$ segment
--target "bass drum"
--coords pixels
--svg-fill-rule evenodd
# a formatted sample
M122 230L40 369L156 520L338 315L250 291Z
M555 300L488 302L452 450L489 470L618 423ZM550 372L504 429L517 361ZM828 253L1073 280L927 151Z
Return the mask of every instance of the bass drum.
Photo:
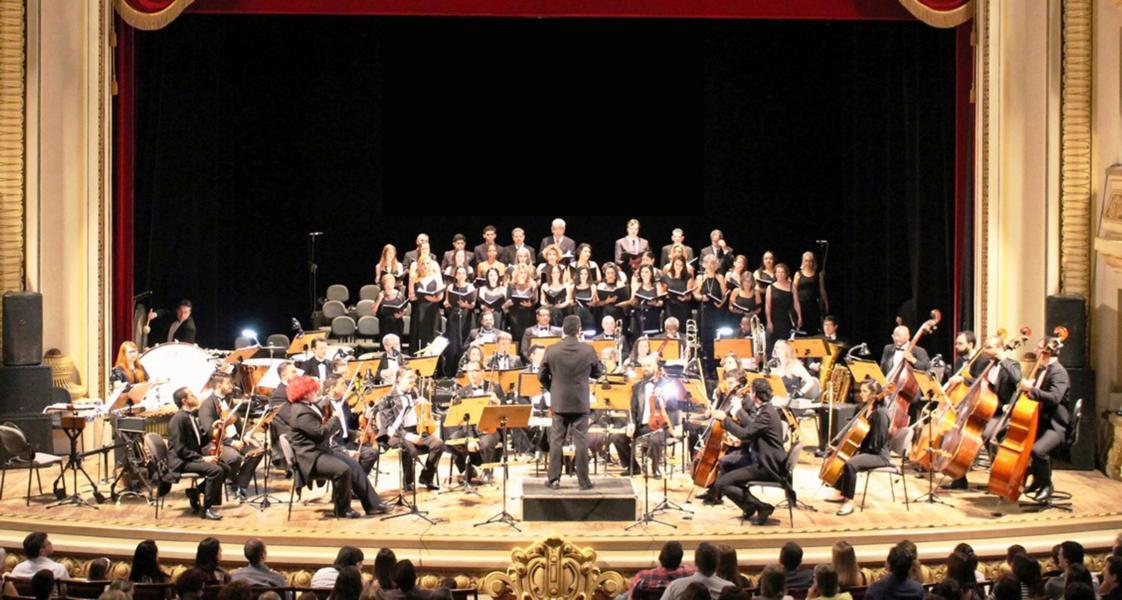
M187 387L197 395L201 394L216 368L216 364L209 354L194 344L179 342L172 342L159 345L144 352L138 359L148 374L150 380L166 380L166 382L152 387L145 396L142 403L146 408L150 409L173 403L172 395L179 387Z
M287 361L283 359L256 358L243 361L240 365L240 369L244 374L244 379L241 384L245 392L268 396L280 383L277 367Z

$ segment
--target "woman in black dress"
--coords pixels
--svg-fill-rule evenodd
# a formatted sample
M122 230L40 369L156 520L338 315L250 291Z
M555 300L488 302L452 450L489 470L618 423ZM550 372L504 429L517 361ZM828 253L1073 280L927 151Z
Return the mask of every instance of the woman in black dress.
M613 263L606 263L602 268L602 278L597 287L596 299L593 304L599 309L595 319L598 326L604 316L611 316L622 326L626 323L627 311L627 305L631 299L630 289L625 281L621 279L618 266Z
M767 289L765 296L765 307L768 337L767 350L769 357L776 339L789 339L791 333L794 329L796 319L792 289L792 285L788 275L789 269L785 264L781 263L775 267L775 280Z
M469 267L462 266L454 267L453 276L455 281L446 287L443 305L445 309L446 321L445 336L449 342L444 354L445 374L453 377L469 333L473 325L473 318L477 295L476 289L469 279Z
M654 267L648 264L644 264L639 269L636 283L632 295L632 300L634 308L632 330L637 335L652 335L662 330L662 316L665 303L665 296L661 295L654 273Z
M381 337L393 333L400 339L404 330L404 317L407 310L408 298L401 290L394 275L388 272L383 274L380 281L382 288L373 310L379 321L379 331Z
M569 272L570 280L575 280L576 272L582 268L587 268L590 272L590 282L594 285L600 280L601 276L600 269L596 262L591 259L592 252L590 244L582 243L577 247L576 258L569 267Z
M726 286L731 290L740 286L742 279L741 274L751 271L748 265L748 258L744 255L735 255L731 269L725 275Z
M667 303L667 317L674 317L683 325L692 318L692 309L694 301L693 294L693 279L688 271L686 262L683 256L679 255L672 259L669 267L665 270L663 279L666 283L668 292Z
M478 290L478 303L480 316L486 313L491 313L494 317L494 324L497 329L504 330L506 325L503 310L508 298L507 286L503 285L502 278L499 273L498 269L488 269L484 275L484 283Z
M829 306L825 289L824 274L818 271L815 257L813 252L803 252L801 268L795 275L793 281L795 292L795 309L797 317L798 329L808 335L816 335L821 333L822 314L829 314Z
M534 325L535 319L534 313L538 293L533 279L534 271L533 267L525 264L519 264L514 267L510 283L507 289L507 300L504 307L511 334L514 340L521 340L526 329Z
M764 252L761 265L754 273L757 288L765 295L766 289L775 279L775 261L773 252L769 251Z
M572 295L576 314L580 317L582 331L596 330L596 324L592 308L598 294L592 279L592 271L587 267L580 267L575 270Z
M411 300L415 308L415 314L410 324L411 342L411 351L416 352L422 349L435 339L441 313L441 304L444 298L444 284L437 265L429 256L421 255L417 262L411 289Z
M745 316L751 316L759 313L761 309L757 291L755 287L755 278L753 274L748 271L741 272L740 285L731 292L728 307L731 314L734 315L734 320L738 321Z
M713 255L706 255L702 260L702 272L697 276L694 291L694 298L700 303L698 325L698 331L701 348L701 354L704 358L707 372L713 372L715 368L715 362L712 355L713 351L713 342L718 328L723 319L722 314L726 301L727 287L723 276L717 272L719 260Z
M380 282L385 274L390 274L394 276L399 283L404 273L404 267L397 257L397 251L395 246L391 244L386 244L381 252L380 259L376 266L375 280Z
M561 327L563 318L573 313L572 287L565 282L565 269L559 265L553 265L547 269L543 276L544 283L541 287L541 295L540 302L541 306L549 308L551 312L551 325Z

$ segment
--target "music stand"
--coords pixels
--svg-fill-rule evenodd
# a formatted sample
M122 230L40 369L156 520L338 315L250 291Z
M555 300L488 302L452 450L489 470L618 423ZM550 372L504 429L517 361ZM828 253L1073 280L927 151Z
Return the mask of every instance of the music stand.
M494 354L500 350L503 343L498 341L493 342L488 342L481 345L481 349L483 353L485 364L489 362ZM507 342L506 353L515 357L518 353L518 347L512 342Z
M938 496L937 489L934 484L934 474L935 454L943 450L934 446L934 436L933 432L934 422L933 415L930 406L930 402L935 402L938 406L945 401L949 403L943 392L942 387L932 376L925 372L913 370L913 375L916 379L917 385L922 395L928 400L929 406L926 412L928 441L929 447L924 449L930 458L928 477L929 489L927 493L917 498L915 502L925 502L931 504L949 504Z
M520 377L525 371L521 368L517 369L498 370L492 373L492 382L504 395L508 395L515 391L519 386Z
M819 337L811 337L809 338L799 338L793 339L788 342L794 352L796 357L801 359L814 358L822 358L830 354L830 349L825 338Z
M445 441L446 446L463 445L465 450L465 463L464 470L461 474L462 479L460 484L442 492L442 494L460 490L471 494L480 495L478 491L471 483L469 475L472 469L470 452L468 449L471 442L479 443L479 437L471 435L470 426L475 425L478 434L480 418L485 407L489 405L492 396L463 397L460 402L450 406L445 416L444 422L453 426L459 426L465 435L461 438Z
M89 454L96 454L99 450L88 453L82 453L78 451L78 442L87 423L85 418L79 415L77 409L72 407L68 414L59 414L59 428L63 430L70 443L70 450L66 465L52 486L59 500L49 505L45 508L53 508L71 504L81 507L99 508L83 498L79 492L78 485L78 472L82 474L90 485L96 502L100 504L104 501L104 496L99 492L96 484L91 477L85 470L82 464L83 459ZM65 496L65 470L71 470L73 479L73 493ZM63 487L60 493L59 488L60 481Z
M533 336L530 341L530 346L539 345L546 349L555 344L560 342L562 338L559 336L549 336L541 337Z
M766 374L749 372L745 374L749 384L758 378L767 381L772 391L773 397L783 397L788 396L788 392L782 380L779 376L772 374Z
M296 335L291 342L286 352L287 355L299 354L308 350L315 339L326 339L328 331L324 330L301 332Z
M253 358L261 349L261 345L255 344L243 348L234 350L223 359L222 364L225 365L234 365L243 362L244 360Z
M140 404L149 390L158 383L154 381L147 381L134 384L126 391L116 396L109 408L109 412L117 411L126 407L130 409L135 406Z
M406 357L403 362L404 367L417 371L420 377L431 378L436 370L437 364L440 357L438 356Z
M659 355L662 360L679 360L681 357L681 341L676 339L660 338L655 337L650 340L651 348L656 348L660 345L662 345Z
M630 400L634 383L629 382L615 383L602 380L590 383L590 410L630 410Z
M355 360L351 360L346 363L346 369L344 378L348 380L352 379L364 373L369 370L373 374L375 374L381 361L380 357L379 359Z
M644 511L640 518L626 527L624 531L628 531L635 527L649 523L656 523L669 526L673 528L677 529L676 525L656 519L654 513L649 507L649 467L646 463L650 460L649 451L643 453L642 459L645 463L643 466L644 496ZM632 462L638 450L639 441L643 438L649 437L657 433L660 430L655 430L641 436L634 438L632 444ZM630 470L631 465L627 466Z
M753 340L750 338L730 338L714 340L713 345L714 357L719 360L732 353L739 358L751 357L753 353Z
M537 373L531 373L523 371L519 373L518 382L518 396L529 398L535 396L541 395L544 391Z
M888 385L886 377L876 362L869 360L854 359L849 364L849 368L853 376L854 380L858 385L867 378L871 378L883 387Z
M507 488L509 477L509 470L507 440L507 433L509 429L522 429L528 426L530 416L533 408L528 405L512 405L498 406L490 405L483 408L478 427L481 430L499 430L503 452L501 460L501 466L503 470L502 499L502 511L482 522L476 523L473 527L496 523L503 523L521 532L516 525L517 519L507 511Z
M247 500L248 504L255 505L259 511L263 511L273 504L280 504L284 501L269 494L269 481L272 468L270 463L272 459L270 445L275 417L286 404L279 403L269 408L260 418L259 425L263 423L266 427L265 431L262 462L265 466L265 474L263 480L263 491L257 495Z

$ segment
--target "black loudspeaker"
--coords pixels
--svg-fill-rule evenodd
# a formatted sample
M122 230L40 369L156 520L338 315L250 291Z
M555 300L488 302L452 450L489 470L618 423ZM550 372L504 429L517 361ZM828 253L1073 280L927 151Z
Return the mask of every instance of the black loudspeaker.
M42 343L42 295L36 292L10 292L3 295L3 361L6 366L40 365L43 354Z
M44 366L0 367L0 415L6 415L24 413L38 413L51 403L51 390L52 386L51 371L50 366Z
M1086 301L1082 296L1074 295L1051 295L1046 298L1046 326L1045 335L1051 335L1055 327L1059 325L1067 328L1069 335L1060 353L1060 363L1068 369L1075 368L1083 368L1088 366L1088 346Z
M1078 440L1074 446L1058 453L1055 461L1057 469L1082 470L1090 470L1096 468L1098 424L1100 410L1096 401L1094 370L1087 368L1069 368L1068 372L1071 382L1070 395L1071 407L1074 407L1076 400L1083 399L1083 405Z
M818 418L819 450L825 451L827 442L831 440L846 426L861 406L857 404L842 403L833 405L833 410L832 424L828 412L831 408L827 405L815 410ZM826 431L829 425L830 431Z

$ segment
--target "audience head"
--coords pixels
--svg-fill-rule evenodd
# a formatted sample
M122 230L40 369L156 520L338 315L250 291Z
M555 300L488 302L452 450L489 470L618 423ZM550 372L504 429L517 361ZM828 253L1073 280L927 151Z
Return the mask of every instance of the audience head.
M415 568L413 564L410 560L406 559L397 563L394 568L392 577L396 588L406 593L410 592L415 587L417 576Z
M948 557L947 564L947 578L953 579L963 588L973 587L977 583L976 579L977 559L966 553L961 551L955 551Z
M898 579L903 580L909 576L914 560L914 556L903 544L896 544L889 552L887 559L887 567L890 573Z
M1068 585L1065 589L1064 596L1064 600L1096 600L1095 592L1091 584L1080 582L1076 582Z
M1062 570L1073 564L1082 564L1084 560L1085 555L1083 546L1079 543L1074 541L1066 541L1060 544L1057 564Z
M679 597L679 600L710 600L711 597L707 588L702 582L696 581L691 583L684 589Z
M831 597L837 595L839 588L839 583L838 574L832 565L824 563L816 566L814 570L814 582L820 596L824 596Z
M1101 584L1104 592L1112 590L1122 585L1122 557L1112 555L1107 557L1101 575Z
M262 593L258 596L258 600L281 600L280 595L276 592L271 590Z
M208 579L208 574L202 570L196 567L188 570L181 574L176 581L175 586L177 597L181 600L196 600L200 598Z
M703 542L699 544L695 550L694 562L697 569L702 575L711 576L715 573L719 564L719 549L714 544L707 542Z
M219 563L221 559L221 548L219 540L213 537L206 537L198 545L196 555L195 566L210 574L219 568Z
M375 580L382 589L391 589L394 587L392 577L393 569L397 561L395 554L391 549L387 548L380 549L375 558L373 567Z
M48 600L53 594L55 587L55 579L52 571L47 569L43 569L36 572L32 577L30 582L33 595L36 600Z
M1014 557L1019 554L1026 554L1027 552L1023 546L1019 544L1013 544L1008 547L1006 553L1006 562L1012 567Z
M851 544L843 540L840 540L832 546L832 564L838 576L839 584L843 587L849 587L861 584L860 573L860 568L857 561L855 551Z
M261 564L266 560L267 552L265 543L259 538L250 538L245 544L243 549L244 555L250 565L256 566Z
M27 535L23 541L23 549L28 559L32 559L40 557L49 557L53 550L53 547L50 542L46 533L40 532L34 532Z
M334 585L330 598L333 600L358 600L363 588L362 576L358 568L353 566L349 566L340 569Z
M991 592L993 596L994 600L1021 600L1021 593L1020 584L1017 578L1011 574L1004 574L995 581Z
M672 540L665 543L659 553L659 563L664 569L671 570L675 570L680 567L684 553L681 543L677 541Z
M361 549L351 546L342 546L337 554L334 564L335 568L339 570L351 566L359 567L364 559L364 555Z
M135 549L131 567L130 580L136 582L146 581L155 582L162 580L165 576L159 566L158 548L154 540L146 540L139 543Z
M782 598L786 593L786 574L778 567L769 565L762 570L759 579L759 594L764 598Z
M1044 589L1041 566L1037 560L1025 553L1019 553L1014 556L1012 562L1012 571L1019 583L1027 587L1031 596L1039 597L1044 595Z
M251 600L251 587L249 583L244 581L239 580L230 582L224 585L217 595L217 600Z
M93 581L102 581L108 579L108 573L111 566L111 562L109 558L105 557L101 557L91 561L88 568L87 575L87 579Z
M730 545L723 544L718 547L719 553L717 576L736 584L740 578L737 552L735 548Z
M801 564L803 556L803 551L800 545L793 541L789 541L782 546L780 553L779 562L787 572L795 571Z
M751 596L748 590L735 586L725 586L721 591L718 597L718 600L750 600Z

